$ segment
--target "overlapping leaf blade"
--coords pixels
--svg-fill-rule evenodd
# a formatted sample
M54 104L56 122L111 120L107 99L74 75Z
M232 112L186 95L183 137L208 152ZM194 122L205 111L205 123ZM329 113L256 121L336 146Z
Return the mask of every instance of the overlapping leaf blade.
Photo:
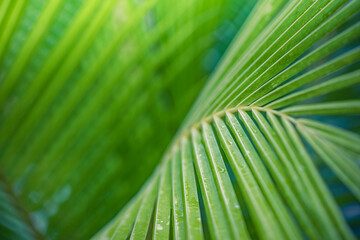
M245 223L248 238L275 239L356 239L328 186L317 166L317 157L323 160L357 198L359 189L358 147L360 143L358 135L314 120L301 119L296 116L343 115L355 115L359 113L359 99L327 100L318 96L325 96L331 93L345 91L359 83L358 64L359 13L360 1L291 1L285 5L274 2L270 12L260 11L261 1L248 19L259 22L267 20L267 24L260 24L251 35L252 22L248 21L239 32L219 67L203 90L163 158L162 162L173 161L179 157L183 160L191 160L195 168L199 199L198 208L202 213L202 224L204 235L214 239L220 239L219 232L226 231L221 237L235 239L241 235L227 236L238 231L232 221L237 221L239 226ZM241 218L229 215L229 210L234 204L226 201L229 196L240 204ZM192 149L192 156L176 155L176 150L180 144ZM193 208L194 204L183 200L180 206ZM177 174L183 174L183 184L188 175L183 170ZM174 234L174 239L182 239L179 234ZM311 101L303 105L304 100ZM344 54L344 47L349 47ZM185 230L191 227L186 225Z

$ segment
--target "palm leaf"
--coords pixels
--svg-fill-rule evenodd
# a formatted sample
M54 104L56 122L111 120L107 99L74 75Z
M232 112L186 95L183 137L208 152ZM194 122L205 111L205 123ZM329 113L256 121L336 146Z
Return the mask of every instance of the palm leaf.
M328 101L323 95L343 90L358 84L360 79L358 66L352 67L359 58L358 44L349 45L359 37L358 15L360 7L360 1L291 1L284 5L279 2L260 1L248 18L212 76L203 89L162 159L156 172L131 203L120 212L118 216L97 234L93 239L109 239L138 238L141 231L141 238L166 239L172 234L174 239L200 239L204 238L221 239L303 239L355 239L336 201L336 197L329 190L326 179L320 173L317 161L318 157L332 170L358 201L360 200L359 155L360 137L356 134L318 121L298 117L311 116L355 115L359 113L360 100L352 99ZM152 196L150 206L146 199L151 191L157 191L157 197ZM139 230L139 224L144 222L143 229ZM137 199L143 199L141 204L137 205Z
M50 0L5 0L0 3L0 239L38 239L43 238L74 239L175 239L354 239L359 236L360 168L359 170L360 137L356 132L360 103L358 99L359 70L360 0L288 1L214 1ZM231 38L233 39L221 60L209 76L218 56ZM196 100L176 134L177 129L196 95Z

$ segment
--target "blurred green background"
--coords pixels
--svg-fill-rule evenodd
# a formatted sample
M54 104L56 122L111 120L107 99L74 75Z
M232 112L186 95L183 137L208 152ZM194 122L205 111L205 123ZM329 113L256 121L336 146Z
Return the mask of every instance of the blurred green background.
M5 0L0 2L0 160L4 209L10 209L9 204L19 204L24 211L30 213L30 220L16 207L14 211L15 223L17 217L33 222L37 231L50 237L64 239L89 238L113 217L138 190L154 169L204 83L252 8L257 1L214 1L106 0ZM33 230L27 229L23 234L28 235Z

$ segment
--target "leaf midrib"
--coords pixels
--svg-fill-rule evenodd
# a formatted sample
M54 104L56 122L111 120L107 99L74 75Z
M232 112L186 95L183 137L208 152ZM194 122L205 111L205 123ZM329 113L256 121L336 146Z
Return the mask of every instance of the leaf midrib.
M281 111L275 110L267 107L251 106L236 106L238 107L229 108L216 112L204 117L199 121L193 124L189 127L184 128L180 128L174 139L165 153L164 158L165 159L169 158L175 152L179 149L182 139L189 139L191 135L191 130L196 130L200 131L203 123L210 124L214 122L214 117L223 118L227 113L234 114L240 110L245 111L249 111L256 110L262 112L269 112L281 117L283 117L296 125L302 125L302 123L296 119L285 113Z

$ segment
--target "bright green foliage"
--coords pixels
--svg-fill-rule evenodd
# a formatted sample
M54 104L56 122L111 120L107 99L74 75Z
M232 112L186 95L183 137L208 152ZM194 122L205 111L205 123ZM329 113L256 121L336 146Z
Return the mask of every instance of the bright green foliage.
M360 81L360 0L287 1L281 0L237 1L91 0L76 1L72 0L4 0L0 4L0 162L3 186L0 191L6 197L1 206L20 206L10 213L1 208L0 227L11 234L17 234L8 222L14 218L34 238L81 239L178 239L354 239L359 236L360 166L360 136L350 127L359 121L360 105L358 85ZM212 73L208 75L221 51L216 33L225 36L232 29L223 22L232 22L238 32ZM176 134L177 129L195 96L196 100ZM334 185L340 186L342 193L334 191ZM344 208L355 212L351 218Z
M355 239L317 167L316 155L324 162L350 190L355 198L359 201L360 180L359 157L360 136L313 120L300 119L293 116L336 115L350 115L359 114L360 102L352 99L327 101L323 98L315 98L359 84L359 70L347 67L360 59L358 45L350 45L346 51L338 51L360 37L358 17L360 1L293 1L284 5L279 1L262 1L256 6L239 32L221 62L204 88L164 157L161 166L161 179L166 174L168 162L193 162L193 169L178 168L171 174L182 176L183 189L175 185L180 178L173 178L172 196L184 196L180 205L177 197L172 200L184 209L172 208L173 223L179 222L177 216L184 216L182 225L186 225L185 233L191 239L191 226L185 224L195 219L187 210L188 206L199 205L191 211L201 211L204 235L213 239L301 239L305 236L311 239ZM110 224L96 236L111 238L111 229L122 225ZM186 182L195 177L198 187L187 193ZM189 194L202 196L193 203L186 200ZM155 224L148 229L168 231L163 226ZM172 230L176 239L185 239L177 236L176 228ZM156 209L163 206L158 197ZM190 154L180 154L185 147ZM317 100L307 103L303 101L312 98ZM124 208L121 214L125 214L128 210Z

